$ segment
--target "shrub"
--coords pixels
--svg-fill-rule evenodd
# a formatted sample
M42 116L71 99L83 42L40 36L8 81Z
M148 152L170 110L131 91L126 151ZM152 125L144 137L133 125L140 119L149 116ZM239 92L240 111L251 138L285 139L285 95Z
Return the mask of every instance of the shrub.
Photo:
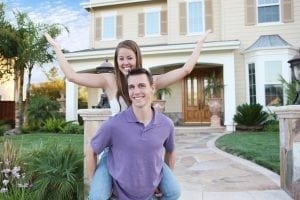
M237 124L237 128L250 129L256 130L257 129L261 129L263 124L267 121L269 115L267 112L263 111L263 109L262 105L258 104L242 104L237 107L237 112L234 116L234 120Z
M33 181L32 192L35 199L61 200L70 199L83 199L83 190L84 186L83 181L83 155L77 152L71 145L65 146L60 146L56 144L47 144L41 149L33 151L26 156L30 161L27 165L30 175Z
M270 120L268 121L264 124L263 131L268 132L279 132L279 121L277 120Z
M64 134L84 134L84 130L83 126L77 124L69 123L62 129L61 133L62 132Z
M30 126L32 127L36 127L40 128L43 121L44 121L48 118L57 116L59 111L60 105L57 101L50 100L47 96L41 96L39 97L33 97L31 100L27 110L28 114L28 121Z
M0 154L0 199L5 199L9 200L10 199L14 200L17 199L24 199L29 200L31 199L30 195L30 191L28 189L30 185L28 180L25 176L24 168L19 165L17 159L18 159L19 151L14 148L11 141L5 140L3 144L3 147L2 154Z
M0 136L3 136L5 132L9 130L10 128L10 126L6 124L0 124Z
M65 127L67 123L68 123L70 122L66 122L64 119L56 118L50 118L46 119L43 123L42 128L43 131L55 133L62 132L64 127Z

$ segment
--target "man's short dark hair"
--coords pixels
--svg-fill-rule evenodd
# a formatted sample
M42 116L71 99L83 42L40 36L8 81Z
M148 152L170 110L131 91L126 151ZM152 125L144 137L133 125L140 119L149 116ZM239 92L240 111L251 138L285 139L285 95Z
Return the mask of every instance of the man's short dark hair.
M126 78L127 76L127 81L129 77L134 75L138 75L145 74L147 77L151 86L153 83L153 78L151 72L150 73L147 69L141 68L135 68L131 70L130 70L127 75Z

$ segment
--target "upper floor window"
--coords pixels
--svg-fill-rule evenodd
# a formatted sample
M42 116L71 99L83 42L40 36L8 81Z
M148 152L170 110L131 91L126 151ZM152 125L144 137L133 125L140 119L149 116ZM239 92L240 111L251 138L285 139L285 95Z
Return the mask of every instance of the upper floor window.
M187 26L188 24L188 33L191 34L197 34L203 32L204 28L204 10L203 1L201 0L190 0L192 1L188 1L187 12L188 16L187 20L188 20Z
M284 23L290 23L294 22L294 10L293 1L296 1L294 0L245 0L245 25L249 26L259 24L278 24L279 22Z
M150 11L145 13L145 32L146 36L155 36L159 35L160 31L160 11Z
M102 19L102 40L106 40L115 39L116 37L116 16L114 15L109 15L107 16L103 16Z
M259 0L257 1L258 11L258 23L262 23L279 22L280 20L280 1L278 0Z

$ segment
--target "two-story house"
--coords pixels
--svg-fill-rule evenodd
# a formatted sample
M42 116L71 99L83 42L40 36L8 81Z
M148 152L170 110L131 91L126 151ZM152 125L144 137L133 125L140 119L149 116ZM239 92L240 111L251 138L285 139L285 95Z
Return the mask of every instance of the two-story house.
M82 51L67 53L66 57L76 71L94 71L107 57L112 63L115 48L120 41L127 39L131 39L137 42L141 48L143 57L143 65L154 73L161 73L183 66L195 47L195 42L204 31L210 28L214 31L208 38L204 46L197 64L191 74L184 79L172 85L172 96L167 99L166 112L186 124L210 124L210 115L203 89L206 83L207 74L215 73L218 79L222 80L225 86L223 93L223 124L229 132L233 127L233 118L237 106L243 103L257 103L270 107L277 105L284 105L286 100L283 87L278 78L281 74L287 81L291 81L291 70L287 61L295 55L300 45L300 1L292 0L245 0L241 1L227 0L92 0L81 5L90 13L90 49ZM71 121L77 118L77 86L68 81L66 95L66 118ZM96 105L99 99L99 90L89 88L89 107Z

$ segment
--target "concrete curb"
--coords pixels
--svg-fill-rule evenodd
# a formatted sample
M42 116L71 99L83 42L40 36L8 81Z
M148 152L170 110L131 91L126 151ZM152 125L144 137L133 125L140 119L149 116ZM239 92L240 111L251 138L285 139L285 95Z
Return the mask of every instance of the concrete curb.
M219 135L215 135L217 136L207 142L207 147L217 153L222 155L243 165L250 168L255 171L257 171L267 177L280 187L280 176L272 171L261 166L248 160L233 155L228 153L221 150L215 146L215 141L219 138L225 134L221 134ZM229 133L224 133L227 134Z

